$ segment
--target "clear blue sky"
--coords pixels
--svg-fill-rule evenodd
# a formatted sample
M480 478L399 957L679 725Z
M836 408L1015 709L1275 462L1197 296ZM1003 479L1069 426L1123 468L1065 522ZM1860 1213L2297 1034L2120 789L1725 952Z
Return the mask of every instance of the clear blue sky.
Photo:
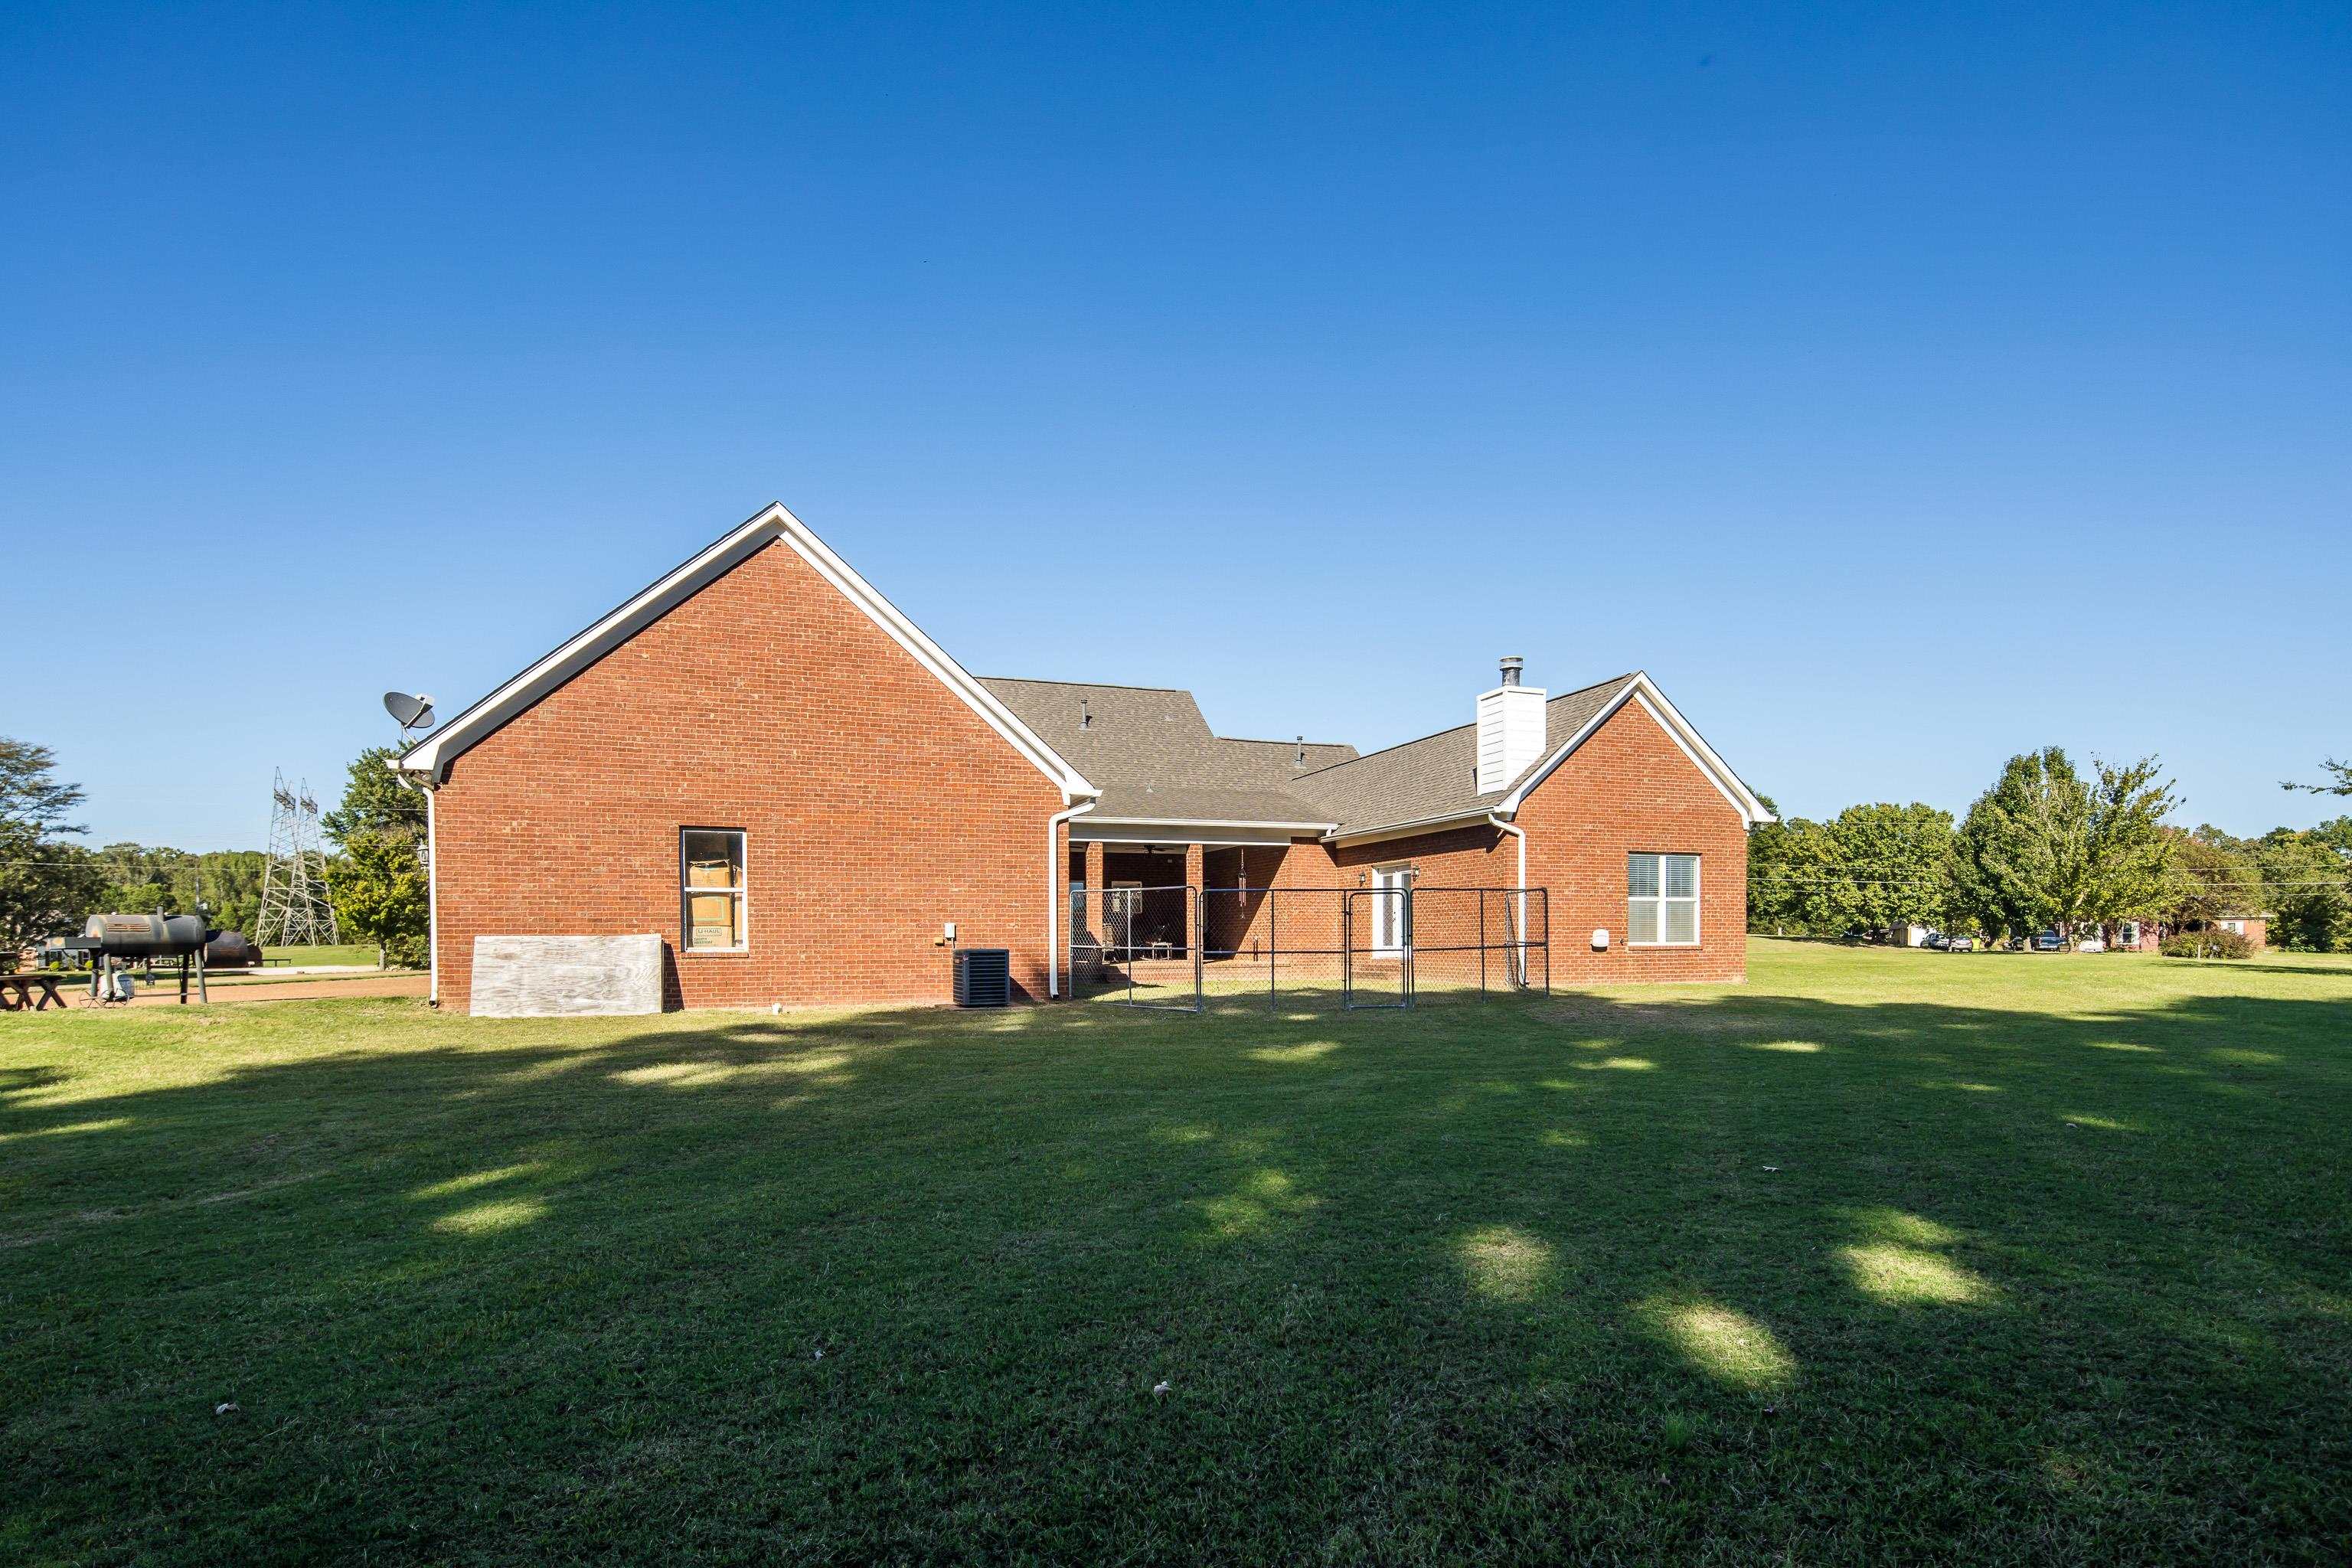
M1882 797L1961 808L2021 748L2165 756L2198 819L2251 833L2338 808L2276 787L2352 744L2352 9L2215 6L1038 9L9 6L1 21L0 731L53 745L99 840L257 847L274 766L331 788L357 748L390 738L379 691L425 689L450 712L772 499L787 502L975 672L1191 685L1221 731L1387 743L1463 721L1504 652L1555 689L1645 666L1753 784L1807 816Z

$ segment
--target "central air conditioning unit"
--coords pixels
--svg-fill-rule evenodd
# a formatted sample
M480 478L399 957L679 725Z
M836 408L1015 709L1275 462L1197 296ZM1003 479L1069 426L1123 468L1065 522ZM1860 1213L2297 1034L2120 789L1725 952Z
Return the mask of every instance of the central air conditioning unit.
M1009 950L990 948L957 948L953 956L953 997L956 1007L1001 1007L1010 1005Z

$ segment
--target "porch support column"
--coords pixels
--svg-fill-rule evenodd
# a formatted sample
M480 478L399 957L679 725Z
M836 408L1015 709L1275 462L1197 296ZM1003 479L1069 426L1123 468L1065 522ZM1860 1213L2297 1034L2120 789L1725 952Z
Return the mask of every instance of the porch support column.
M1194 907L1187 911L1188 918L1196 922L1195 929L1187 932L1184 941L1188 950L1205 939L1206 908L1201 901L1200 890L1205 888L1205 852L1202 845L1195 843L1187 846L1185 855L1185 884L1195 890L1190 900Z
M1093 962L1089 967L1089 978L1098 969L1106 928L1105 918L1105 846L1098 841L1084 844L1084 871L1086 920L1083 934L1074 927L1074 943L1080 943L1092 954Z

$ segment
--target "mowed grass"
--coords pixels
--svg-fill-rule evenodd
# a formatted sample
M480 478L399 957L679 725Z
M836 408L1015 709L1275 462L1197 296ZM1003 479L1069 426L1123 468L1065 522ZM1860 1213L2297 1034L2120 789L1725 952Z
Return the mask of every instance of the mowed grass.
M2352 1537L2352 968L2315 962L1937 955L1757 942L1750 985L1450 1002L1411 1014L1164 1016L1109 1008L489 1023L383 1001L0 1019L0 1561L976 1561L2342 1562Z

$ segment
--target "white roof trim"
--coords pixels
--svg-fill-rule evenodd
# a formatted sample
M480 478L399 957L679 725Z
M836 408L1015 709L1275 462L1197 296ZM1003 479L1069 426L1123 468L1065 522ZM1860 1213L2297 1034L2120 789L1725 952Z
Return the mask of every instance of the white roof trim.
M1628 701L1637 701L1741 816L1745 826L1776 820L1760 800L1747 787L1663 694L1645 672L1636 672L1574 735L1519 783L1493 808L1499 816L1515 816L1526 798Z
M1363 827L1356 832L1326 832L1323 844L1380 844L1387 839L1416 839L1426 832L1444 832L1448 827L1466 827L1472 823L1482 823L1501 806L1465 806L1459 811L1448 811L1443 816L1418 816L1408 823L1391 823L1386 827Z
M1326 834L1324 841L1335 845L1360 845L1402 837L1422 836L1452 826L1483 822L1501 807L1481 805L1466 807L1432 816L1418 818L1369 829L1344 831L1335 829Z
M1255 825L1224 827L1183 824L1159 826L1113 823L1091 826L1092 817L1078 817L1073 824L1072 845L1099 844L1113 847L1123 845L1200 845L1205 847L1282 847L1307 837L1287 829Z
M400 758L397 765L437 784L458 756L768 543L780 539L1044 773L1071 801L1097 796L1100 792L779 502L772 505L488 695Z
M1329 821L1291 822L1252 819L1160 818L1090 816L1088 820L1097 826L1240 827L1277 829L1299 832L1327 832L1337 826Z

